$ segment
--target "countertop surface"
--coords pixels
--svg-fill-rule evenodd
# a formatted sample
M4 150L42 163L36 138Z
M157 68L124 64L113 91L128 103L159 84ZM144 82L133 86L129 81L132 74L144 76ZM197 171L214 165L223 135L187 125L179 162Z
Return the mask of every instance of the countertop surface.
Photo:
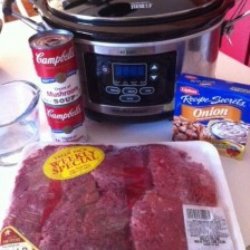
M36 32L20 21L15 21L3 25L2 31L0 35L0 76L1 82L24 79L36 83L40 82L35 72L32 60L32 55L29 47L28 38ZM171 122L166 120L137 124L120 124L102 123L86 119L86 126L89 139L88 142L95 143L119 143L123 142L130 143L134 142L139 143L159 142L170 141L171 135ZM245 245L250 245L250 218L249 214L250 208L250 198L249 194L250 190L250 137L244 160L239 161L223 157L221 159L232 197L236 213L241 230ZM215 76L218 78L250 84L250 68L246 67L222 53L219 53ZM49 135L46 122L44 118L43 109L41 112L41 140L49 140ZM7 176L11 176L12 169L2 169L0 171L0 187L2 191Z

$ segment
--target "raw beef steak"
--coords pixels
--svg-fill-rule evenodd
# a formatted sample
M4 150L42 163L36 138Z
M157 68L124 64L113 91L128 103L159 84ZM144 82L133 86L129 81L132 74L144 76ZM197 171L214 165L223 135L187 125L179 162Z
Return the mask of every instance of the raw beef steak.
M214 179L212 177L202 164L191 161L186 153L163 145L148 146L149 152L149 157L148 167L152 172L154 187L161 196L171 198L180 198L183 203L188 204L210 205L212 206L216 205L216 192Z
M182 208L182 204L190 204L216 206L217 200L215 183L211 175L200 163L192 162L187 153L165 145L155 144L119 148L114 146L107 146L97 145L105 152L105 160L93 171L70 180L56 181L47 178L44 174L42 168L45 161L50 155L66 146L47 146L31 154L25 159L17 177L11 206L4 222L4 226L12 225L41 250L163 250L168 249L183 250L187 249Z
M182 214L182 202L178 199L169 199L162 197L156 192L152 191L148 191L145 195L142 200L138 201L135 205L132 210L131 223L131 230L135 245L135 249L140 250L150 249L159 250L168 249L183 250L187 249L185 234L184 225Z

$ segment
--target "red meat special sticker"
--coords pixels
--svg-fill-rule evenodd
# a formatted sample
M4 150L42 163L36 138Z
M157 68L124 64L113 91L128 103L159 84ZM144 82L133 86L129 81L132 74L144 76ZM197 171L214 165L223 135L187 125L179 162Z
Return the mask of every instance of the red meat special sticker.
M11 226L6 226L8 227L3 228L0 234L0 250L40 250L37 248L22 235L18 230Z
M51 155L46 161L43 166L43 171L46 176L51 179L56 180L65 180L74 178L88 173L92 171L98 167L104 159L105 155L102 149L92 146L70 146L62 149Z

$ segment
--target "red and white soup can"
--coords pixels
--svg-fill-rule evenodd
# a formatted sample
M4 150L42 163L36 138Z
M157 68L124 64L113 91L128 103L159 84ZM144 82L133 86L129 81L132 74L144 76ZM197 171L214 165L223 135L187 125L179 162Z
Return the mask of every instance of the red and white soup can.
M45 103L44 103L46 115L47 117L48 123L51 129L53 139L58 142L65 142L82 141L86 141L86 130L84 124L85 117L84 115L82 101L83 100L79 99L74 102L66 105L55 106Z
M82 93L78 70L72 33L68 31L59 29L55 29L38 33L30 37L29 42L33 55L33 60L36 71L41 80L40 84L41 90L41 98L44 103L48 122L51 128L53 139L60 142L71 142L81 140L87 138L84 120L85 119L84 110L82 103ZM65 119L61 118L65 115ZM54 119L56 117L59 119Z

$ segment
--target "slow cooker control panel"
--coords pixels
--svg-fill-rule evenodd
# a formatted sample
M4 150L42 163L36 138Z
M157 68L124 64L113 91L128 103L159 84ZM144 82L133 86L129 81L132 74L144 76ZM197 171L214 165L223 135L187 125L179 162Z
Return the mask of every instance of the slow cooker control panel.
M117 106L141 106L154 105L171 102L173 98L176 62L176 57L175 52L169 52L164 54L148 56L124 57L113 57L89 54L85 58L86 73L89 96L92 102L100 104L105 104Z

